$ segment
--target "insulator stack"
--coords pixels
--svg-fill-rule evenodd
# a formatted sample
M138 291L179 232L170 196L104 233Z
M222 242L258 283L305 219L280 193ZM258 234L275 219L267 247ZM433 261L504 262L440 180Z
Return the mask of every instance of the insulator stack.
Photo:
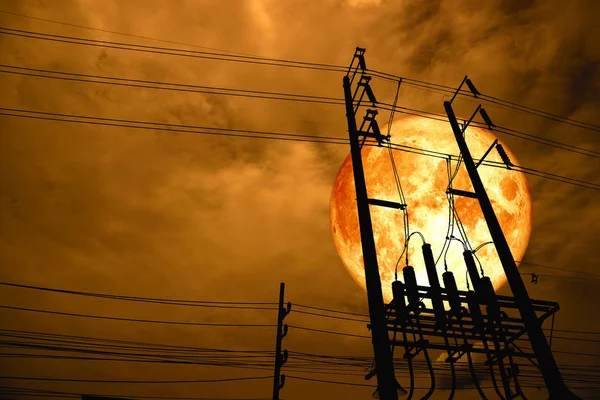
M395 307L396 317L402 322L404 322L406 318L406 314L405 291L405 285L400 281L393 281L392 284L392 288L393 300Z
M459 296L456 282L452 272L448 271L443 273L443 278L444 286L446 290L448 296L448 300L452 311L456 313L459 313L461 309L461 301Z
M463 255L469 276L474 289L478 288L480 278L474 258L473 254L471 250L464 250Z
M467 302L474 326L474 329L479 330L483 328L484 324L483 315L481 311L480 305L478 301L478 297L476 293L472 291L468 291L466 296L467 298Z
M430 285L430 287L435 288L440 288L440 284L438 275L436 269L433 255L430 244L425 243L422 247L423 256L427 274Z
M413 266L407 266L403 268L403 273L405 284L407 296L409 302L409 306L414 310L416 310L420 302L418 292L416 276Z
M508 156L505 150L502 145L498 144L496 145L496 149L503 162L504 162L508 169L509 167L513 165Z
M430 286L431 300L438 328L445 326L445 311L441 295L441 290L439 279L435 265L433 254L431 249L431 245L426 243L422 247L423 256Z
M465 82L470 90L476 98L479 94L480 96L480 93L475 87L471 80L467 78L465 81Z
M481 108L480 110L480 114L490 129L496 126L491 120L491 119L484 108Z
M491 305L495 296L495 292L490 277L483 277L479 279L479 283L476 287L476 291L481 299L481 304Z

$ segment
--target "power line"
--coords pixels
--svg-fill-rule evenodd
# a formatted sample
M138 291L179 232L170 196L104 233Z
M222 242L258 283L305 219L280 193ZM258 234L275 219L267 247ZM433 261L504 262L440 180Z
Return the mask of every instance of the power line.
M584 356L591 357L600 357L600 354L588 353L575 352L571 351L567 351L553 350L553 353L565 354L574 355Z
M230 353L234 352L245 353L260 353L271 354L273 350L237 350L217 348L208 348L156 343L135 341L116 339L73 335L59 334L46 332L5 329L0 329L0 335L14 334L29 335L33 337L46 337L62 339L71 339L95 342L111 343L132 345L139 346L143 346L146 348L155 348L179 351L202 352L217 352Z
M44 40L55 42L83 45L97 47L117 49L156 54L184 56L190 58L197 58L221 61L227 61L251 64L255 64L325 71L341 72L345 71L345 67L328 64L286 60L263 57L251 56L244 56L220 53L198 51L134 44L129 43L97 40L61 35L50 34L38 32L0 27L0 34Z
M539 274L534 274L540 277L545 277L561 279L568 279L592 281L596 281L600 280L600 278L592 277L585 277L571 276L559 275L545 274L541 274L537 273ZM521 273L521 275L529 276L533 275L530 273Z
M270 400L270 398L226 397L179 397L147 396L140 395L130 396L132 395L127 396L116 394L95 394L93 395L108 397L133 397L141 399L172 400ZM35 397L35 394L50 394L65 395L80 398L81 394L80 393L56 391L8 386L0 386L0 389L5 390L13 390L19 392L15 394L26 395L30 395Z
M87 318L111 320L133 322L178 325L201 326L228 327L272 327L277 325L269 324L245 324L237 323L233 324L219 323L200 323L194 322L174 321L154 320L142 319L126 318L85 314L81 314L48 310L27 308L3 305L0 305L0 308L21 311L58 315Z
M278 303L266 302L238 302L216 301L206 301L190 300L172 299L158 298L142 297L91 292L78 291L30 285L7 282L0 281L0 285L5 286L13 287L58 293L118 300L170 305L199 307L237 309L264 310L277 310L277 307L254 307L254 305L275 305Z
M313 378L301 377L297 376L287 375L288 378L307 381L317 382L335 384L351 386L359 386L366 387L375 388L377 387L371 384L363 384L348 382L344 382L325 380Z
M357 313L353 312L337 310L326 308L312 306L294 303L294 307L297 308L297 307L310 309L328 312L332 313L336 313L350 315L359 316L368 318L370 316L367 314Z
M59 378L45 377L35 377L13 376L0 376L0 379L9 380L43 381L68 382L97 383L128 384L161 384L204 383L214 383L238 381L259 380L273 378L269 376L239 377L199 380L114 380L92 379Z
M62 71L38 69L8 65L0 65L0 67L11 70L0 70L3 73L80 82L113 85L129 87L209 94L277 100L293 101L335 105L343 105L344 101L340 98L297 94L217 87L153 81L74 73ZM566 151L572 152L589 157L600 159L600 152L595 151L540 137L504 127L496 126L495 130L510 136ZM422 111L379 102L378 107L393 112L397 111L405 114L416 115L435 120L446 121L445 117L440 114ZM471 125L483 128L489 128L485 124L474 121Z
M120 86L139 88L154 89L193 93L223 95L242 97L305 102L324 104L328 104L343 105L343 99L332 97L276 92L240 89L176 83L144 80L66 72L62 71L38 69L0 64L0 67L6 70L0 70L0 72L4 73L27 76L89 83L106 84Z
M600 278L600 274L594 273L575 270L562 268L554 267L540 264L522 261L515 261L519 263L532 266L549 269L558 270L568 272L576 273L594 276L599 276Z
M130 349L148 352L153 352L160 351L170 353L182 354L189 353L197 356L224 357L230 357L231 354L258 354L267 357L271 357L273 351L269 350L240 350L216 348L193 347L169 344L162 344L134 341L113 339L94 337L57 334L42 332L2 329L0 332L0 336L49 342L72 345L75 344L105 348Z
M61 35L55 35L37 32L0 27L1 33L30 38L56 41L69 43L150 52L153 48L155 53L215 59L225 61L231 61L300 68L331 71L336 72L345 72L348 67L338 65L279 59L249 55L216 53L198 52L179 49L172 49L161 47L145 46L127 43L102 41ZM577 127L600 132L600 126L546 112L491 96L479 94L477 98L494 104L498 104L513 110L538 116ZM455 88L447 86L399 76L374 70L365 70L375 77L395 82L402 78L404 85L409 85L429 90L435 90L450 94L455 93ZM462 96L473 97L472 93L462 89L458 94ZM111 31L110 33L120 34L137 37L137 35L124 34L119 32ZM77 27L96 30L96 29L83 26ZM51 23L57 21L46 20ZM138 37L147 39L146 37L140 36ZM178 50L182 54L177 54ZM170 41L160 40L166 42Z
M347 333L333 331L327 330L318 329L306 327L295 325L289 325L289 328L322 333L344 336L360 338L364 338L371 339L371 336L362 335Z
M128 120L46 112L7 108L0 108L0 115L33 119L116 127L150 130L235 137L317 143L330 144L348 144L347 139L330 137L246 130L171 124L142 121L136 121ZM510 166L513 170L527 174L592 190L600 190L600 184L575 179L519 166ZM446 153L441 153L409 146L390 143L394 150L404 151L444 159L456 157ZM481 165L506 169L505 165L499 162L483 161ZM376 146L372 142L367 146Z
M359 386L372 388L376 388L376 386L367 384L363 384L351 382L347 382L335 381L313 378L303 377L292 375L287 375L288 378L293 379L315 382L348 386ZM537 385L528 384L530 385L521 385L521 387L528 387L533 388L543 386L541 382ZM583 389L600 390L600 387L574 387L577 389ZM476 387L457 387L456 390L474 390ZM451 390L451 387L436 387L437 390ZM493 386L481 386L481 388L489 389L493 388ZM430 389L427 387L414 387L419 390L426 389ZM588 382L591 383L592 381Z
M132 34L110 30L70 23L37 17L29 15L2 10L0 10L1 13L17 16L40 21L52 23L60 25L67 26L113 34L141 39L157 41L165 43L180 45L202 49L217 51L240 55L250 55L248 54L221 49L196 45L174 41L140 35Z
M568 330L554 329L554 332L570 333L581 334L600 335L600 332L596 331L584 331Z
M337 319L351 321L364 323L368 323L370 321L366 320L359 319L330 315L322 314L306 311L298 310L296 310L293 312L301 314L317 316L319 317Z
M150 122L86 116L70 114L52 113L37 111L13 109L0 107L0 115L46 120L105 126L174 132L233 137L302 142L336 144L347 144L347 139L306 135L284 133L213 127L207 127ZM14 114L16 113L28 113L33 115Z
M497 133L500 133L542 145L582 155L597 159L600 158L600 152L595 151L576 146L553 140L497 125L491 129L486 123L475 121L471 121L470 126L479 128L492 130ZM447 117L443 114L419 110L398 106L394 107L386 103L378 103L377 107L384 110L400 112L400 113L417 116L437 121L447 122Z
M505 100L492 96L479 93L476 97L469 89L462 89L458 91L457 96L466 97L470 99L475 97L479 100L504 107L514 111L536 116L580 128L593 131L600 132L600 126L582 121L566 117ZM436 91L448 95L454 95L456 88L450 86L427 82L409 78L403 78L399 76L383 72L372 70L366 70L374 77L389 81L396 84L399 79L403 79L403 83L421 89L431 91Z

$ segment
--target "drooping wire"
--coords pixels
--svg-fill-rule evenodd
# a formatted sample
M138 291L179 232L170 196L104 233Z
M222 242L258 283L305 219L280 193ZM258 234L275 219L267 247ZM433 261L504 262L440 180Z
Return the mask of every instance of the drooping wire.
M348 139L330 137L294 134L215 127L204 127L188 125L159 123L150 121L141 121L96 117L84 115L65 114L19 109L6 108L0 107L0 115L36 120L57 121L71 123L134 129L207 135L226 137L240 137L245 138L329 144L348 145ZM565 183L575 186L600 191L600 185L588 182L518 166L512 166L513 170L523 173L558 182ZM390 143L391 147L396 150L442 159L447 159L451 155L415 147ZM483 161L482 166L498 168L506 168L504 164L487 161ZM366 146L377 146L377 144L367 143Z
M462 162L462 154L459 154L456 167L452 173L451 156L447 160L448 187L446 192L448 203L449 212L447 233L445 239L441 252L435 262L436 266L443 255L444 261L444 267L445 271L448 271L447 261L446 261L448 252L450 248L452 240L457 240L462 243L465 251L470 250L473 254L479 265L482 276L485 276L482 265L475 252L485 245L490 243L488 242L481 245L474 250L469 241L467 233L456 208L454 197L452 190L453 186L453 182L457 176ZM455 226L459 233L461 239L454 237L454 232ZM467 281L466 279L468 289L468 278Z
M478 256L474 252L472 253L479 266L482 277L485 277L485 273L481 262Z
M452 156L449 156L446 160L447 177L449 183L446 196L448 201L448 227L446 233L444 242L441 250L439 255L435 261L435 265L437 265L439 261L444 254L447 245L449 245L449 238L453 231L453 225L452 210L450 206L450 201L448 197L449 195L449 189L451 186L452 177L451 168L451 160Z
M404 206L401 208L403 215L404 246L402 251L395 266L395 280L398 280L398 265L404 254L406 254L406 263L408 266L408 244L410 232L407 204L402 187L399 174L398 173L391 145L391 140L388 140L387 145L388 154L390 158L395 183L399 198L400 204ZM399 78L396 92L388 123L388 138L391 138L391 133L394 116L399 96L399 92L402 82L402 78Z
M476 253L482 248L487 245L489 244L493 244L493 241L487 241L489 242L485 242L475 248L472 252L473 255L479 266L482 277L485 276L484 270L482 266L482 264L478 257Z

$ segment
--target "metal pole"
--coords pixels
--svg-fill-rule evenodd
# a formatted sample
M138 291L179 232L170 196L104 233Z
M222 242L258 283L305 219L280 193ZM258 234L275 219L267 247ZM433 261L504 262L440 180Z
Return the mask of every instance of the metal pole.
M539 367L550 395L550 400L558 400L579 399L566 386L547 342L545 336L517 267L510 249L476 168L472 157L454 113L450 101L445 101L444 106L460 151L463 157L465 165L481 208L509 284L525 326L535 355L539 363Z
M285 283L281 282L280 285L279 301L277 331L276 343L275 358L274 374L273 389L273 400L279 400L279 393L281 386L280 375L282 363L281 349L283 336L282 330L283 328L283 321L287 313L283 306L284 302Z
M357 200L358 216L364 263L366 284L376 371L377 371L378 391L381 400L398 400L398 395L386 322L384 304L375 246L372 224L369 207L364 173L353 104L349 78L345 75L343 83L346 105L346 113L348 124L352 162Z

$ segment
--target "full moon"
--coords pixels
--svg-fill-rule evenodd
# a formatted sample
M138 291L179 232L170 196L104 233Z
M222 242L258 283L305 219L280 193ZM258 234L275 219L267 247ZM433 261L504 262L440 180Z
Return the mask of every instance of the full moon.
M448 236L461 237L457 227L449 232L449 205L446 193L449 179L447 160L396 150L392 151L407 206L410 233L419 232L432 247L440 280L445 268L454 273L459 289L467 290L466 268L463 257L463 244L457 240L446 241ZM517 171L480 165L478 171L515 260L521 260L529 242L532 224L531 196L525 176ZM365 289L365 278L351 156L347 155L339 171L333 187L330 205L331 228L336 248L346 269L358 284ZM398 279L402 280L402 269L406 264L405 256L399 261L405 242L403 215L402 210L370 205L373 228L384 299L389 302L392 296L391 289L397 264ZM491 238L478 202L475 198L454 196L456 210L471 248L477 249L476 254L485 275L490 277L496 290L507 280L493 244L485 245ZM455 155L460 154L449 123L413 117L394 120L390 134L393 143ZM363 146L362 153L368 197L398 203L400 199L394 177L390 155L385 147ZM490 131L469 126L465 138L474 159L481 158L496 138ZM419 285L429 286L421 251L422 242L418 235L411 235L408 248L408 264L414 267ZM465 166L460 166L452 185L454 189L473 191ZM502 161L494 149L485 160ZM502 144L513 164L519 165L514 154ZM455 171L457 159L452 157L451 172ZM383 126L381 132L386 133L389 127Z

